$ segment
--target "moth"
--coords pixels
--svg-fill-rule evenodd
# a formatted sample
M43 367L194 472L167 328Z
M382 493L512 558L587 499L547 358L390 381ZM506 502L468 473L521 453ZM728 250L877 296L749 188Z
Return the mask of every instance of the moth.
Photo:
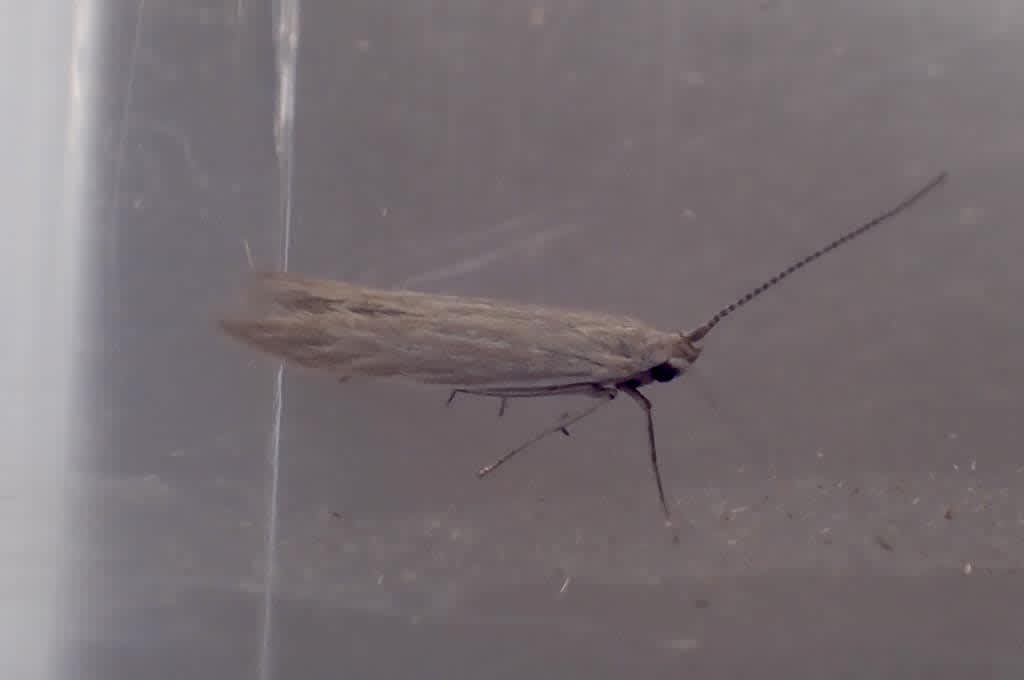
M660 474L651 402L640 390L654 383L668 383L680 377L701 356L701 341L726 317L807 265L907 209L946 179L944 171L892 208L807 255L726 306L690 332L662 331L632 317L505 302L486 298L438 295L399 290L386 290L280 272L255 273L249 308L218 323L226 335L293 365L329 374L343 381L353 378L399 378L452 388L448 404L459 394L500 398L500 416L508 399L581 394L596 399L581 410L570 413L478 472L483 477L525 449L553 433L569 434L567 429L622 394L634 401L645 415L649 456L665 524L671 527L671 516Z

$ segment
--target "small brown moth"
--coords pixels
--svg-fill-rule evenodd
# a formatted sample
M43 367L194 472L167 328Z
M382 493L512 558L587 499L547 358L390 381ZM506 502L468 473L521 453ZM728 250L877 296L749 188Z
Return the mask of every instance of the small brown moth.
M343 380L354 377L403 379L453 387L448 403L459 393L500 398L502 414L507 399L577 394L598 398L597 402L564 418L479 471L481 478L545 436L562 432L624 392L645 412L650 459L666 524L672 525L658 465L651 402L639 390L649 384L673 381L701 356L700 341L727 316L801 268L908 208L946 179L943 172L898 205L794 263L727 306L691 332L665 332L629 317L503 302L497 300L374 289L348 283L308 278L279 272L257 274L252 308L247 314L219 321L224 333L249 345L299 366L330 374Z

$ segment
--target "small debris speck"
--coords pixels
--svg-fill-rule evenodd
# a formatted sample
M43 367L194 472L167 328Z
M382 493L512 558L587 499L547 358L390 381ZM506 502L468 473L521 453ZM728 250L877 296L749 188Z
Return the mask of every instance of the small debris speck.
M968 562L963 566L963 571L964 575L969 576L973 572L973 568L972 563Z
M974 206L969 206L964 208L960 211L959 220L961 225L966 226L972 226L978 224L984 216L984 210Z
M943 515L946 520L952 520L954 516L954 512L952 507L947 507Z
M694 639L684 639L679 639L671 640L667 640L662 644L668 649L679 651L692 651L698 649L700 645L699 641Z
M702 598L694 599L694 606L699 609L705 609L710 607L710 601Z
M879 535L875 537L876 544L884 550L892 552L894 548L891 543L890 543L883 537Z
M698 87L704 85L706 82L706 78L703 73L695 71L690 71L682 74L681 78L684 84L691 87Z

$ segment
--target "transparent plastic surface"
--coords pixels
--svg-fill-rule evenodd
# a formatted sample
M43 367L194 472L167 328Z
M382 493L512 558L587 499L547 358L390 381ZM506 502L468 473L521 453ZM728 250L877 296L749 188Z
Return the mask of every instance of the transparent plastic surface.
M20 10L9 45L21 58L6 161L9 222L7 459L1 505L6 530L4 677L129 678L528 677L1019 677L1024 468L1019 443L1024 232L1019 227L1024 13L1002 2L580 2L219 2L136 0ZM626 313L670 330L693 328L745 289L894 203L942 168L951 174L944 188L892 223L803 271L715 329L691 375L651 389L667 494L681 531L678 546L665 534L647 459L643 417L624 399L481 481L473 472L576 405L572 398L517 401L500 420L494 400L462 398L446 409L447 391L412 384L345 383L286 370L217 334L214 319L237 303L250 264L360 283Z

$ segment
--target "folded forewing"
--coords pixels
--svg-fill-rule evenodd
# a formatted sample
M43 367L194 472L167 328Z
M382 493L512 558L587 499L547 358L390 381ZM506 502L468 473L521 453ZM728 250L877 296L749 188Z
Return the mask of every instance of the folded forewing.
M374 289L341 282L305 278L285 273L269 273L256 276L253 304L247 312L220 322L226 333L266 352L299 365L343 377L401 377L422 382L458 386L553 384L569 382L607 382L625 378L667 360L676 337L628 317L501 302L496 300Z

